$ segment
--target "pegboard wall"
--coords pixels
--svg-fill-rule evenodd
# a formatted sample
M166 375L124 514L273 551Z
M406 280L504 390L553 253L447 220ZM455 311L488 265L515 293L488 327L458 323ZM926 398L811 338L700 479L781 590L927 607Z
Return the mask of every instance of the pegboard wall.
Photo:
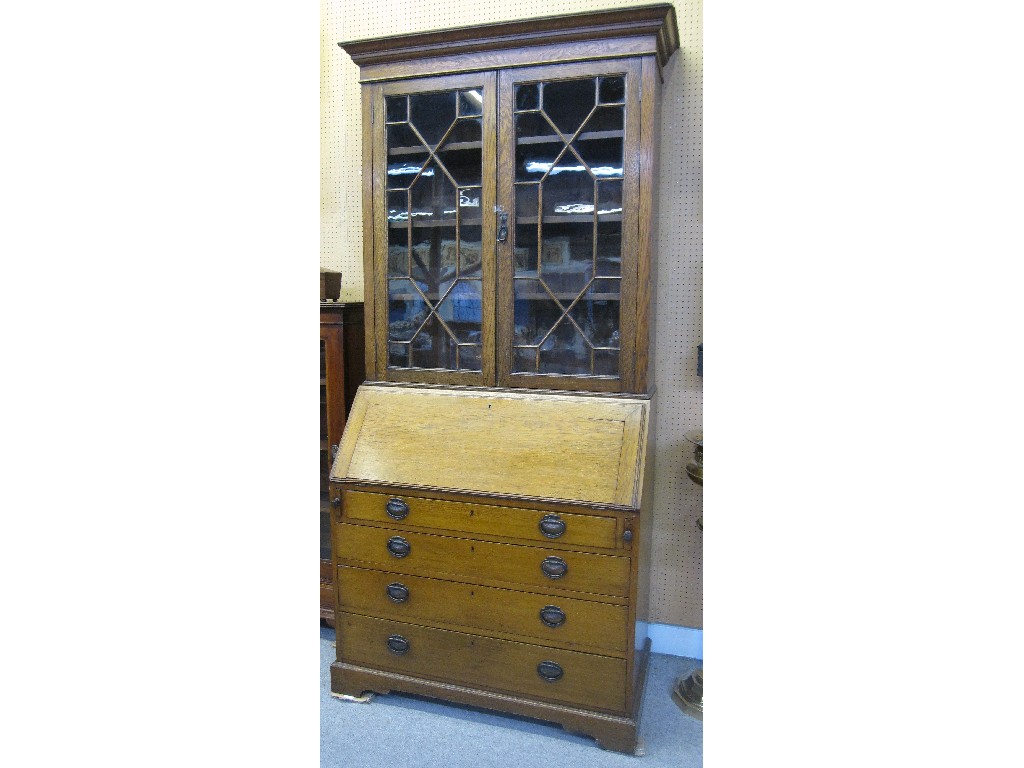
M692 446L682 437L687 430L702 428L702 383L696 372L698 343L702 340L702 0L679 0L676 5L681 43L665 71L662 108L660 172L656 326L656 433L654 546L649 621L692 627L702 627L702 533L695 524L702 513L702 490L686 478L685 465L692 456ZM340 41L645 4L626 0L513 0L498 5L490 0L372 0L358 4L340 0L321 0L321 266L342 271L342 300L362 301L361 112L358 69L336 43Z

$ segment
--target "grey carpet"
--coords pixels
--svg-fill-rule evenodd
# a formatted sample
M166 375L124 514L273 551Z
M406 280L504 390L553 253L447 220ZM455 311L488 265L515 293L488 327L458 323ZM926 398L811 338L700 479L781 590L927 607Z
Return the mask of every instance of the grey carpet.
M601 750L592 739L566 733L558 725L400 694L377 696L368 704L345 702L330 696L329 666L335 658L334 631L321 626L321 768L426 768L436 766L455 768L595 768L626 766L633 768L693 768L702 764L702 723L683 713L670 698L675 679L701 666L698 660L655 654L651 657L640 725L640 739L646 755L635 757Z

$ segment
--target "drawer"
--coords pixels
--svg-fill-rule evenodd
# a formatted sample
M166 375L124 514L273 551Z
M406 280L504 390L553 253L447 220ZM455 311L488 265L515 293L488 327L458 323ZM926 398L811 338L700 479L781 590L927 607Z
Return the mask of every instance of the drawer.
M343 515L350 520L393 524L398 521L404 525L514 538L544 542L549 540L572 545L613 549L617 547L615 518L507 507L404 496L352 491L343 493ZM394 503L389 514L388 503L393 500L400 503ZM547 535L540 528L543 519Z
M498 581L516 586L525 585L623 597L628 595L630 560L624 557L482 541L351 524L340 524L335 527L337 557L339 561L356 561L372 564L384 570L426 576L447 574L472 579Z
M352 567L344 566L338 568L337 586L339 590L341 610L416 623L425 622L463 627L490 633L501 633L535 639L539 642L623 655L627 646L627 607L623 606L531 592L523 592Z
M626 660L563 650L380 619L342 613L337 624L338 660L383 670L473 687L506 692L554 702L619 713L625 710Z

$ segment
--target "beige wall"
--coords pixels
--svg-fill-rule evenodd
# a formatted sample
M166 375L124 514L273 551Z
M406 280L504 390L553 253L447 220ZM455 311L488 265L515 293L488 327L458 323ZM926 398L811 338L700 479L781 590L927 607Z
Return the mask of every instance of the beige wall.
M661 135L659 258L657 275L656 420L655 540L651 590L651 621L694 627L702 626L701 534L695 523L701 512L701 491L686 478L684 467L692 452L682 433L702 426L702 384L696 373L696 346L702 338L701 160L702 148L702 0L675 1L682 43L665 72ZM340 0L321 0L321 266L342 271L342 299L362 301L361 158L361 120L357 66L335 43L342 41L525 18L645 4L620 0L514 0L500 4L489 0L371 0L361 5Z

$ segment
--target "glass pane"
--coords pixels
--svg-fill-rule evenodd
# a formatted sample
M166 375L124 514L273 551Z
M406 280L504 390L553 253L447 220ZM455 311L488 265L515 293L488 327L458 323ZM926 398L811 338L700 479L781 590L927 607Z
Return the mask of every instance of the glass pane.
M516 225L515 229L514 252L515 276L537 277L538 232L538 223L538 186L534 184L515 185L515 209L514 213Z
M469 345L459 344L459 367L462 370L477 371L482 371L481 360L481 346L475 344Z
M572 309L569 314L582 331L586 340L594 347L602 347L619 348L620 279L599 279L594 282L581 299Z
M602 103L620 103L624 101L625 95L625 79L621 76L605 77L599 79L599 101Z
M513 372L518 373L538 373L537 356L537 347L526 347L524 348L515 348L513 351Z
M460 343L481 343L482 302L481 279L459 279L453 285L450 281L442 286L442 293L447 292L437 309L438 314Z
M397 343L393 342L389 344L388 366L393 367L398 367L405 368L410 367L410 356L411 345L407 343Z
M461 186L477 186L481 185L482 161L481 120L477 118L459 119L438 153L438 158L450 175Z
M481 272L482 240L482 92L476 88L466 90L387 97L388 184L387 203L388 232L389 324L388 360L389 366L481 370L482 292Z
M394 277L409 276L409 250L408 246L409 238L408 228L404 226L400 228L388 228L388 277Z
M575 375L586 375L591 373L591 349L579 332L571 322L566 320L558 324L554 332L540 348L540 373Z
M516 279L514 290L515 295L514 308L514 344L537 346L545 338L562 316L563 311L543 288L537 279Z
M621 220L622 208L622 182L618 180L600 180L597 184L597 211L599 219L606 220L616 219Z
M545 219L579 220L582 215L589 220L593 220L594 202L594 179L581 165L571 165L560 163L542 183L543 214Z
M414 226L437 225L442 221L453 224L455 219L457 195L456 188L436 163L430 162L413 184L411 188L411 216Z
M461 116L482 115L482 110L483 100L481 91L473 89L468 91L460 92L458 105L459 115Z
M516 115L516 181L537 181L550 170L565 147L565 143L556 134L548 122L538 112Z
M428 314L428 309L422 297L409 279L393 279L389 281L389 320L388 335L389 341L410 341Z
M394 227L400 225L404 225L408 220L408 192L404 190L387 192L388 216L389 227Z
M459 275L465 278L481 278L482 229L478 226L471 226L463 225L460 230L459 251L458 259Z
M456 91L424 94L414 94L409 97L410 107L409 119L411 123L430 146L436 146L448 131L456 117Z
M589 168L590 172L597 178L616 177L622 178L623 173L623 141L622 137L610 138L586 138L597 135L585 133L573 143L573 147Z
M592 117L588 120L583 133L585 134L597 132L602 133L613 133L620 136L624 128L624 106L603 106L596 109Z
M596 268L598 276L621 276L621 221L599 221L597 228Z
M531 110L538 109L540 105L539 83L517 85L515 89L516 104L515 110Z
M385 97L386 111L386 122L405 122L407 119L407 96L393 96Z
M594 350L594 361L595 365L594 370L594 375L618 376L619 372L618 368L619 354L618 350Z
M593 275L593 221L553 224L545 221L542 227L541 275L545 284L566 307L586 287Z
M480 210L482 192L480 188L474 188L463 188L459 190L459 203L461 220L464 223L468 222L479 223L481 214ZM476 209L474 210L465 210L467 209Z
M622 182L624 167L625 78L619 75L517 86L515 96L516 155L513 336L512 371L566 375L619 375L619 324L622 263ZM538 234L535 219L538 207L541 219Z
M388 149L387 188L407 188L429 159L428 151L409 129L406 124L387 126L388 142Z
M562 133L570 136L576 132L595 106L595 82L592 78L583 80L570 80L543 84L543 109Z
M454 369L456 365L456 345L454 341L433 313L412 341L412 367L427 368L439 368Z

